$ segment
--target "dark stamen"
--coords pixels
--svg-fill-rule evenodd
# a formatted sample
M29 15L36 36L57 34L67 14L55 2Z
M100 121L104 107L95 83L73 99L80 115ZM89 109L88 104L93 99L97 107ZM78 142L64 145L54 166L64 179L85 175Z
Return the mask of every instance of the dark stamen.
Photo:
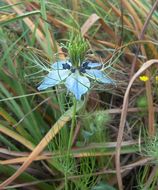
M87 68L88 67L88 63L90 62L86 61L84 63L83 61L82 67Z
M86 68L87 70L92 68L88 66L89 62L87 61L83 62L84 63L80 66L79 70L81 73L85 73L86 72Z
M80 67L79 70L80 73L86 73L86 68L82 67Z
M71 72L74 73L75 73L76 69L77 68L71 68Z
M67 63L63 63L65 64L62 64L64 70L65 69L66 71L66 69L70 70L71 66Z

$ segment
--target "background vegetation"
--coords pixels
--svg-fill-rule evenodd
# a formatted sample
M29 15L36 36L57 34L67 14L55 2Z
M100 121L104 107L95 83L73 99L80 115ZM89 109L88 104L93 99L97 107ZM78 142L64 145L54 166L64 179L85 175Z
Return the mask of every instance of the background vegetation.
M158 21L157 0L113 0L109 1L101 0L31 0L27 1L13 0L0 0L0 7L0 124L0 189L28 189L51 190L55 189L80 190L149 189L153 190L158 188L157 180L158 176L157 165L158 154L157 145L158 141L157 132L157 126L158 78L157 73L158 51L157 47L158 43ZM77 113L74 114L73 109L72 95L62 85L48 90L39 92L37 88L46 74L46 70L54 62L59 59L64 59L68 56L64 46L70 39L72 32L80 32L88 41L90 49L86 58L102 63L106 68L105 72L115 81L115 85L110 86L94 83L83 101L78 104L76 108ZM72 145L68 151L71 126L73 121L75 125L72 138Z

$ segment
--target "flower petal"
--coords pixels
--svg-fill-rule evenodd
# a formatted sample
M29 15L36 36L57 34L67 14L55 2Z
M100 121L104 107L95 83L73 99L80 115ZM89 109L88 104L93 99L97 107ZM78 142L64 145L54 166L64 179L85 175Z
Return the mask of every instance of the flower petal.
M108 84L114 84L113 80L109 78L105 75L103 71L95 69L89 69L91 70L86 70L86 74L90 75L88 76L98 81L99 82L105 83Z
M89 62L88 64L88 68L89 67L93 68L102 66L102 64L101 63L93 62Z
M60 60L62 61L58 61L52 64L51 67L51 68L55 70L58 70L61 69L59 70L63 69L63 64L67 64L66 63L70 65L71 66L72 66L71 62L67 60Z
M52 87L58 84L68 77L70 74L71 73L70 70L54 70L52 71L46 76L41 84L37 89L39 90L43 90L47 88Z
M76 72L71 74L66 80L66 83L65 84L69 91L71 91L75 96L77 100L80 100L82 95L86 93L90 87L90 82L88 78L86 77L81 76L77 70Z
M145 75L139 77L140 80L145 82L149 80L149 77Z

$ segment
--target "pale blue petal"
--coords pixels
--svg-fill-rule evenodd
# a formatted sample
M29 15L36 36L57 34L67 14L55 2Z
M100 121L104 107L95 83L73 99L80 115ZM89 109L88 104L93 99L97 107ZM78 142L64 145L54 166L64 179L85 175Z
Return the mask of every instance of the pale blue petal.
M108 84L113 84L114 83L112 79L108 78L104 73L103 71L95 69L88 69L90 70L86 70L86 74L90 75L88 76L98 81L99 82L105 83Z
M63 69L63 64L67 64L66 63L70 65L71 66L72 66L71 62L67 60L60 60L62 61L58 61L52 64L51 67L51 68L55 70L58 70L61 69L59 70Z
M46 76L41 84L37 89L39 90L43 90L47 88L52 87L60 83L69 76L71 72L69 71L71 70L54 70L52 71Z
M96 63L90 62L88 63L88 67L89 67L93 68L98 67L103 65L100 63L94 62Z
M77 100L80 100L82 95L86 93L90 87L90 82L88 78L80 75L78 72L74 72L76 73L72 73L66 80L65 84L68 90L72 92L75 96Z

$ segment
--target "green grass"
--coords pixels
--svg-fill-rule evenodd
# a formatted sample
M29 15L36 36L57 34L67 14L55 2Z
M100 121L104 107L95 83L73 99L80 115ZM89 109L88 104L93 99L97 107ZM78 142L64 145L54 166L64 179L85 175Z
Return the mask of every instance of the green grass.
M89 190L120 189L115 159L118 130L124 95L131 77L143 64L147 60L158 58L157 37L157 24L158 11L155 10L147 25L143 39L139 38L142 28L153 5L153 1L124 1L120 2L115 0L109 1L98 0L98 1L65 0L15 1L11 4L7 1L1 0L0 5L0 133L0 165L1 183L6 180L17 171L21 164L17 161L29 155L41 141L45 135L65 112L74 106L71 118L50 142L41 154L48 154L49 158L42 160L35 161L12 183L4 188L17 190L26 185L38 189ZM121 148L121 160L122 178L124 189L157 189L157 147L157 131L151 134L152 125L157 126L157 67L153 66L149 71L150 75L149 81L143 82L138 78L134 83L130 92L128 110ZM60 59L70 58L72 62L78 65L78 61L82 62L85 58L102 63L106 74L114 80L114 86L105 85L92 81L90 90L84 95L80 110L76 111L74 97L64 86L63 84L40 92L36 90L43 78L51 70L51 64ZM86 45L84 44L80 32L83 25L87 31L84 35ZM152 105L152 100L154 108L154 120L149 122ZM137 165L138 161L149 157L152 161ZM78 34L81 39L79 43L73 41ZM83 24L89 19L88 25ZM4 161L9 161L6 165Z

